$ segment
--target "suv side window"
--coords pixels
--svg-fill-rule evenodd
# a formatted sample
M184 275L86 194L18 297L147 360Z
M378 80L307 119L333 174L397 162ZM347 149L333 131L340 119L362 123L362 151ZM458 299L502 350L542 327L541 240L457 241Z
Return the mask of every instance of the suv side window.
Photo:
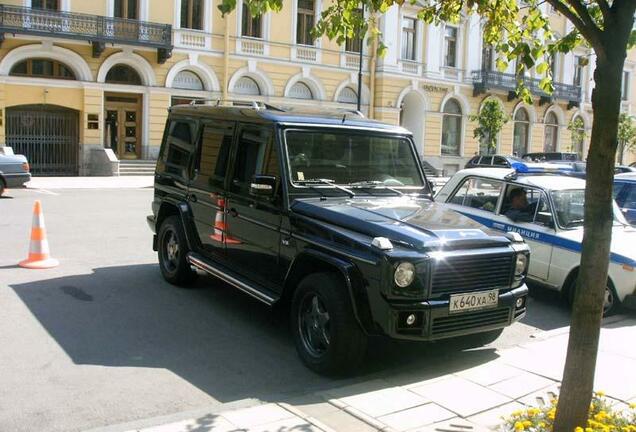
M195 172L202 177L207 177L210 185L221 187L224 182L235 128L235 124L230 122L215 121L214 123L204 122L200 136L197 158L195 164Z
M236 158L234 166L234 173L230 191L247 195L249 194L249 188L253 175L258 174L262 174L276 176L280 183L280 175L278 165L278 158L273 137L272 130L264 127L254 126L243 126L240 132L237 148Z
M482 156L480 163L480 165L492 165L492 161L493 157L491 156Z
M545 193L539 189L529 188L513 184L509 184L507 188L502 205L500 214L506 216L515 222L526 222L544 226L553 226L553 218L549 202ZM513 191L516 195L525 194L525 204L522 205L524 199L516 198L516 203L517 207L514 207L512 197Z
M193 148L194 137L196 132L196 123L192 121L175 119L170 122L164 150L161 159L165 166L166 173L172 174L183 178L187 178L188 165Z
M508 164L505 158L499 156L495 156L493 165L499 167L507 167L508 165Z
M500 195L503 188L503 181L480 178L467 178L456 192L449 202L490 212L495 212Z
M550 207L549 202L545 193L541 191L536 207L536 211L534 217L533 223L544 226L550 227L554 227L554 222L552 212Z

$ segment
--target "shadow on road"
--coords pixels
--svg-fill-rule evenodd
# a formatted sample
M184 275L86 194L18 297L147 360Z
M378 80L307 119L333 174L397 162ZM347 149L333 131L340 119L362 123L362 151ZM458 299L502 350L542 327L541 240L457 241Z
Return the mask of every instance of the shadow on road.
M329 389L375 378L399 379L415 382L472 367L497 358L494 349L462 351L460 346L451 341L426 344L408 343L383 339L372 341L367 360L355 378L337 379L318 376L305 368L297 357L285 319L259 303L214 279L200 278L195 289L178 289L161 280L157 266L151 264L97 268L92 274L76 275L11 286L34 316L76 364L127 367L166 368L221 402L227 402L248 398L267 400L286 398L314 391Z

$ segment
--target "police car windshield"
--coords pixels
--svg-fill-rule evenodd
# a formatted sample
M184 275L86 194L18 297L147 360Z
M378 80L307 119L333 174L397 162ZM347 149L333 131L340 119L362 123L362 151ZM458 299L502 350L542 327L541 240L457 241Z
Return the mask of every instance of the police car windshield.
M285 136L291 179L293 183L299 184L309 179L331 179L334 184L353 187L385 186L390 188L411 187L422 188L425 184L416 161L416 156L409 140L404 137L359 132L347 130L286 130Z
M582 226L584 221L584 200L585 193L584 189L573 189L569 190L551 191L552 200L555 206L555 211L556 217L560 226L566 228L570 228ZM613 203L614 211L614 224L628 225L624 218L615 203Z

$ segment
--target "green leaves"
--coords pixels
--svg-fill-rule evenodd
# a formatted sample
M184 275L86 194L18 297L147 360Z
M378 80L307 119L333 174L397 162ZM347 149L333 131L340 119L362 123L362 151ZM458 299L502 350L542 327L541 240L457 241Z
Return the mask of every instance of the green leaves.
M495 149L497 144L497 137L505 124L509 120L497 100L493 99L487 99L483 104L481 109L477 115L468 117L471 121L475 121L479 124L474 130L474 137L479 139L482 144L486 144L491 149Z

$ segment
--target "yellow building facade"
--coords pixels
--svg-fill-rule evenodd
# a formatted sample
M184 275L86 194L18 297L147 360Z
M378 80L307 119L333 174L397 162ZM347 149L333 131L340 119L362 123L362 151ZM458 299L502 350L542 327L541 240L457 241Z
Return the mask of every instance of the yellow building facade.
M351 40L344 47L326 39L312 40L310 32L325 4L320 0L294 0L284 3L283 11L252 18L238 1L237 10L224 19L217 8L219 0L11 0L0 4L0 151L27 154L35 175L117 175L120 161L156 159L170 105L198 99L224 99L238 101L261 101L285 107L314 107L355 109L358 96L359 41ZM515 98L513 64L507 74L494 71L492 56L481 41L481 23L477 17L468 17L457 25L428 26L415 19L416 9L392 7L378 22L390 52L383 58L376 58L366 44L362 63L361 110L370 117L405 126L413 132L419 153L431 167L450 175L475 154L487 151L472 137L476 123L471 120L488 97L497 99L510 119L498 138L497 154L507 154L549 150L586 152L592 121L590 98L593 83L589 66L583 66L580 59L588 58L593 65L593 54L584 49L555 59L553 69L557 88L553 96L542 95L531 72L526 79L536 94L534 105L528 107ZM630 53L625 72L623 110L632 114L636 91L630 83L636 70L636 57ZM577 117L588 136L582 143L574 143L567 125ZM553 15L554 27L561 35L569 32L566 21L547 9ZM636 160L630 153L623 162Z

